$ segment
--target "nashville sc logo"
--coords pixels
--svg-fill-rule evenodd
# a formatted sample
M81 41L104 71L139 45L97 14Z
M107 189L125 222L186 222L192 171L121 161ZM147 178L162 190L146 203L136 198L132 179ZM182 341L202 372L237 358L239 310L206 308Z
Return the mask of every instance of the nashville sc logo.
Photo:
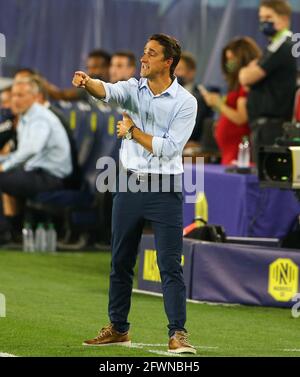
M270 265L269 270L269 279L268 292L276 301L283 302L287 302L293 299L293 297L297 294L298 290L298 283L299 269L297 265L290 259L279 258Z

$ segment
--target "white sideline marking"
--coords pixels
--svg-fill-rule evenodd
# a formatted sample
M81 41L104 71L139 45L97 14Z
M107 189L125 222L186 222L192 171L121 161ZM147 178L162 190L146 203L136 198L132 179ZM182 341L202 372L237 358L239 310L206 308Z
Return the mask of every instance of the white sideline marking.
M285 349L282 351L287 352L300 352L300 349Z
M152 353L165 356L176 357L183 357L183 355L182 354L178 354L172 353L166 351L150 350L146 350L150 353Z
M169 345L167 344L153 344L137 343L132 343L131 346L138 347L142 347L140 348L147 347L166 347Z
M233 303L216 303L212 302L200 301L189 299L185 300L189 303L198 304L205 304L213 306L217 306L232 307L242 306L241 304ZM147 295L151 296L160 297L162 298L164 296L160 293L147 291L144 290L134 289L131 291L134 293Z
M168 347L168 344L152 344L136 343L132 343L131 346L132 348L136 348L153 347ZM202 349L217 349L220 347L216 346L194 346L195 348Z
M6 353L4 353L0 352L0 357L17 357L17 356L12 354Z

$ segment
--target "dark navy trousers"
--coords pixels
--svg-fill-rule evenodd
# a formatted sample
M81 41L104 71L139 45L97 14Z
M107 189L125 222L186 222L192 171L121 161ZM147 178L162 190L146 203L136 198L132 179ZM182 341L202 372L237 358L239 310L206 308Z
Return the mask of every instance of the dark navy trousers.
M155 245L157 252L157 260L161 277L165 312L168 318L169 337L177 330L185 331L186 311L186 290L183 278L183 270L181 265L182 247L182 192L172 192L117 192L113 194L112 225L112 255L109 297L109 317L116 330L120 332L126 332L129 328L128 315L130 309L134 267L137 259L138 247L141 237L145 220L150 221L155 235Z

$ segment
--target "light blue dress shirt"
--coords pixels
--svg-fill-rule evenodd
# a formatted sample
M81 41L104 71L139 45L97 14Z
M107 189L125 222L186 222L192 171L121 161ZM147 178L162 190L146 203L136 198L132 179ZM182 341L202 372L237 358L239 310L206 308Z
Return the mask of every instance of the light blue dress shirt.
M158 95L154 95L148 86L147 79L143 78L138 81L134 77L127 81L123 81L113 84L103 82L106 93L106 97L103 101L121 106L128 114L132 119L136 126L146 133L153 136L152 145L153 153L148 152L144 147L133 140L123 139L121 147L120 158L123 166L127 169L141 173L168 174L180 174L183 172L182 157L182 152L185 145L191 136L195 123L197 111L197 101L189 92L179 85L176 78L173 82L165 91Z
M11 170L20 166L24 166L25 171L29 171L40 168L57 177L63 178L69 175L72 171L72 164L70 146L67 134L63 126L55 114L42 105L36 103L22 116L20 117L17 128L17 137L18 143L17 150L5 156L1 156L1 159L3 171Z

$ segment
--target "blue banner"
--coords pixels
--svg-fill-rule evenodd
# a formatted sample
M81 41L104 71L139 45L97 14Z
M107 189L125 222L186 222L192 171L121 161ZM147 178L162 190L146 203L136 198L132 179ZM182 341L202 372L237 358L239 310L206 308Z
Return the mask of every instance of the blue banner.
M184 239L183 246L183 265L185 282L187 289L187 297L197 301L278 307L291 307L296 303L292 300L299 292L299 282L300 252L272 247L265 247L249 245L221 244ZM143 235L140 245L140 253L138 277L138 288L149 292L162 293L159 270L156 261L155 241L153 235Z
M143 235L140 245L139 256L138 286L138 289L158 293L162 293L161 281L160 276L159 269L157 264L155 244L154 235ZM184 279L186 286L187 298L191 297L191 280L192 263L193 247L194 241L190 240L185 240L183 247L182 263L183 267Z
M300 253L289 250L243 245L220 244L204 243L199 242L194 244L192 290L192 298L196 300L225 303L232 303L279 307L290 307L295 304L292 300L299 291L299 279Z

